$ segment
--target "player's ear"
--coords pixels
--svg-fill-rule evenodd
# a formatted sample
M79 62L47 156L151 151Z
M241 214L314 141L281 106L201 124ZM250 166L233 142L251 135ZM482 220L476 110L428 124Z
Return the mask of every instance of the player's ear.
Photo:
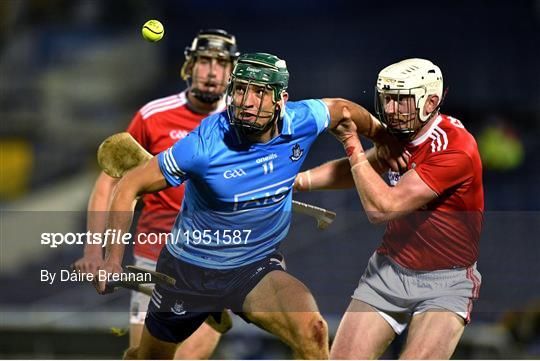
M429 96L425 104L424 110L424 114L429 114L434 111L437 107L440 101L439 95L433 94Z
M194 64L193 59L188 59L190 60L186 60L183 64L180 73L181 77L183 80L187 80L192 75L192 71Z
M280 118L281 119L284 117L285 113L285 105L287 101L289 96L287 92L282 92L280 96L280 99L278 103L279 104Z

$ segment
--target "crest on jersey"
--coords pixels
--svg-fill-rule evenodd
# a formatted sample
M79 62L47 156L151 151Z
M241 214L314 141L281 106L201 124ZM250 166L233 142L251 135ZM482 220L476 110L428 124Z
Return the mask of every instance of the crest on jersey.
M184 308L184 303L183 301L177 302L179 301L175 301L175 303L173 307L171 307L171 312L172 312L177 315L182 315L186 313L186 311Z
M299 144L298 143L294 145L292 149L292 154L289 158L294 162L298 161L302 156L304 151L305 150L301 149Z

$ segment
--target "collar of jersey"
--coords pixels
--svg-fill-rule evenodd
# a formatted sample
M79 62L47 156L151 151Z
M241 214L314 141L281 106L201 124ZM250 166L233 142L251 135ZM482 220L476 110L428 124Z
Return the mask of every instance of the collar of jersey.
M219 102L217 106L216 110L212 111L209 115L216 114L216 113L220 113L226 110L226 101L224 95Z
M442 120L442 117L440 113L435 120L431 125L427 131L420 137L410 142L409 145L414 147L419 145L426 141L433 132L433 131L438 125Z
M285 114L283 120L283 125L281 133L281 135L289 135L289 136L294 134L294 125L293 120L295 113L293 110L289 109L286 106L285 110Z

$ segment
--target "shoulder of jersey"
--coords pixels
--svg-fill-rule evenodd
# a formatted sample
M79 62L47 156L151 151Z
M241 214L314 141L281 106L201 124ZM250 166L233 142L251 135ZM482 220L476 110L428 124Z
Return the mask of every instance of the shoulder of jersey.
M288 101L286 105L286 107L287 107L292 110L304 109L308 109L309 107L307 101L308 100L298 100L296 101Z
M317 101L324 105L324 108L326 113L327 119L325 126L328 127L329 115L327 106L319 99L305 99L303 100L287 102L287 107L288 113L291 118L294 128L295 133L299 136L313 134L313 131L317 129L316 121L314 117L320 111L318 108Z
M187 101L186 97L184 92L177 94L155 100L148 103L139 110L143 119L147 119L153 115L162 112L178 108L186 105Z
M318 99L303 99L305 100L292 101L288 101L286 106L288 110L292 111L296 114L301 114L306 115L310 114L315 110L313 106L319 102L324 105L328 113L328 108L322 100Z
M433 128L429 136L431 149L431 152L438 152L450 149L455 149L459 150L472 136L465 128L461 121L456 118L446 115L441 115L442 119Z

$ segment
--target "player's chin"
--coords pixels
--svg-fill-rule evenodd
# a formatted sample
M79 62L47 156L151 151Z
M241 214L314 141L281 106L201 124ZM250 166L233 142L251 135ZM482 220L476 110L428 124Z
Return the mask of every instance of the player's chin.
M247 117L241 117L240 120L245 123L251 125L255 123L259 126L262 127L264 127L270 119L269 117L255 116L251 116Z

